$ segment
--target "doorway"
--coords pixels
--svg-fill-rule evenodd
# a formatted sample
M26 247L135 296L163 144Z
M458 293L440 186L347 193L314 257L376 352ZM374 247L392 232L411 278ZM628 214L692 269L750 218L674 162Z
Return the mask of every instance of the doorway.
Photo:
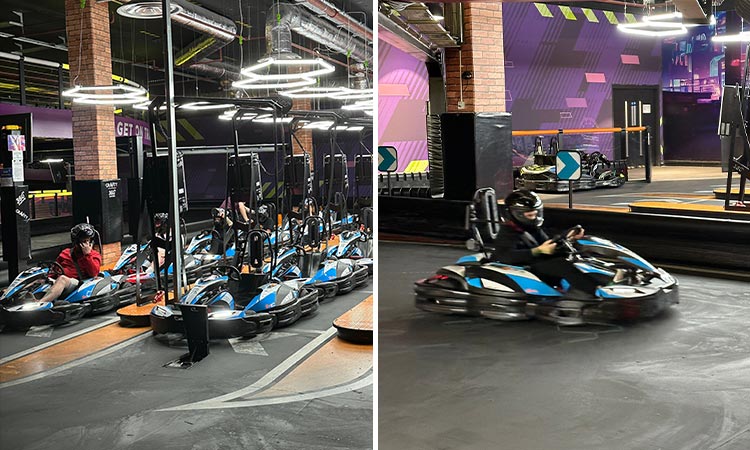
M612 85L613 123L615 127L625 127L646 126L650 130L651 138L649 149L651 165L659 165L660 133L659 120L661 116L659 98L659 86L655 85L642 86L634 85ZM644 131L637 133L629 133L624 146L618 136L614 141L614 159L625 159L629 167L645 167L645 155L646 147Z

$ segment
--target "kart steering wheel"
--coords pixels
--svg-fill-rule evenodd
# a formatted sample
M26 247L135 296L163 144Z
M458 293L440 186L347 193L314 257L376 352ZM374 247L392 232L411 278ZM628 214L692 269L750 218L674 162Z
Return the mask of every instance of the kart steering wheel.
M221 265L214 268L214 272L220 275L226 275L229 280L236 281L240 281L241 276L240 272L236 267L229 265Z
M577 232L584 227L580 225L576 225L568 229L563 233L555 236L551 239L554 243L558 245L557 249L563 248L566 250L565 253L570 254L575 253L576 250L571 241L568 237L571 233L575 231L574 235L579 233ZM557 253L560 250L556 250Z
M45 262L39 264L42 269L47 268L48 270L48 276L54 276L56 278L64 274L64 269L59 263L55 261Z

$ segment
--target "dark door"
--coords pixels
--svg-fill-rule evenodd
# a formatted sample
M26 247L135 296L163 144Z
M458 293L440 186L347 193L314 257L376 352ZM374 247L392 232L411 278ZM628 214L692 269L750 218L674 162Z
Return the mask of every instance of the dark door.
M629 167L640 167L645 165L645 153L648 146L650 150L650 164L657 166L659 162L658 153L660 148L659 133L659 119L660 115L659 92L658 86L640 86L614 85L612 97L613 105L613 121L615 127L624 127L645 126L649 128L651 137L650 146L646 144L645 132L629 133L624 146L619 136L615 138L614 147L614 154L616 159L626 159Z

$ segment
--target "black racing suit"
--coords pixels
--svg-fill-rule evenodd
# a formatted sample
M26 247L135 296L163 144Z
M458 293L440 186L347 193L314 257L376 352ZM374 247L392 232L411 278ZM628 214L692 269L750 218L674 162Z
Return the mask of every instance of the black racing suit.
M589 294L594 295L598 287L597 281L582 273L569 261L563 256L542 254L534 256L531 250L550 239L542 228L527 230L512 222L505 222L494 242L493 260L505 264L520 266L528 266L531 272L538 276L543 281L551 286L560 286L562 278L566 280L572 287Z

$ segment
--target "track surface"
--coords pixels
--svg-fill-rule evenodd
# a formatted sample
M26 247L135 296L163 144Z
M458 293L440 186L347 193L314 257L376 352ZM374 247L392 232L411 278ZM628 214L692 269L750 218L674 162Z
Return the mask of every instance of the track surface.
M536 321L506 323L479 318L441 315L418 310L414 307L412 282L433 273L440 266L453 262L467 251L443 246L379 243L379 449L490 449L536 450L546 448L564 450L747 450L750 446L750 329L746 324L750 308L750 290L746 283L678 275L682 302L666 314L649 321L620 326L593 326L566 328Z
M244 342L211 341L209 356L188 370L161 367L188 351L183 342L170 344L157 340L148 332L120 350L40 379L16 385L0 385L0 449L137 449L174 448L203 449L372 449L372 359L358 350L347 349L349 355L357 354L354 363L340 360L339 376L327 386L320 380L321 364L305 369L308 357L280 372L279 367L302 349L311 349L311 356L329 351L325 338L333 320L372 294L372 285L367 285L346 295L326 301L312 317L302 319L293 325ZM110 319L106 316L90 318L65 328L55 328L49 337L26 336L25 332L3 332L0 336L1 359ZM258 392L249 392L248 387L263 383L276 369L279 377ZM339 389L325 396L320 393L331 386ZM221 400L216 397L233 395L232 400ZM310 343L317 339L321 343L319 348ZM205 400L211 404L191 405ZM351 371L351 379L347 379L345 371ZM337 339L333 333L329 344ZM183 410L161 410L179 407Z

